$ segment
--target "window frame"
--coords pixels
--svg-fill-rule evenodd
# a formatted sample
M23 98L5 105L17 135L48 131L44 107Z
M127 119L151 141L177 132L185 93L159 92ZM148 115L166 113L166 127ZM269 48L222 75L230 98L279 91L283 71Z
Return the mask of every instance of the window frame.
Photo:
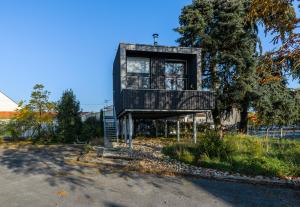
M151 58L147 57L140 57L130 56L126 58L126 74L146 74L144 75L149 74L150 76L151 70ZM149 65L148 63L149 68L148 69L149 71L147 73L143 72L132 72L128 71L128 63L129 61L127 60L131 58L140 59L148 60Z
M186 90L187 86L187 60L173 59L166 59L165 62L164 72L165 80L165 90L177 90L179 91ZM179 74L173 75L167 75L166 70L166 64L169 63L183 63L184 67L184 70L182 75L177 75ZM171 79L175 80L176 84L175 85L175 89L171 88L167 88L167 80L169 80ZM178 86L179 86L178 83L179 80L183 80L184 85L182 90L182 88L179 89Z
M130 56L126 58L126 89L137 89L135 90L142 89L150 89L151 87L151 58L147 57L131 56ZM129 58L143 59L148 61L148 71L147 73L143 72L128 72L128 59L131 59ZM129 87L128 80L128 78L135 78L137 79L137 83L136 87ZM143 87L143 84L142 79L148 79L148 87L146 88Z

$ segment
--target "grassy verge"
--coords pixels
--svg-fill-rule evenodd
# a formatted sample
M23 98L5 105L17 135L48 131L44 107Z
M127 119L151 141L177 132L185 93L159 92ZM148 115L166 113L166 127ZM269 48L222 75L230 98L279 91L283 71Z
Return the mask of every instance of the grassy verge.
M199 137L198 144L185 144L181 143L177 144L171 144L163 148L163 153L173 158L189 164L226 171L250 175L259 175L284 177L289 176L296 177L300 176L300 141L268 139L239 135L226 135L223 140L218 139L217 135L210 133Z

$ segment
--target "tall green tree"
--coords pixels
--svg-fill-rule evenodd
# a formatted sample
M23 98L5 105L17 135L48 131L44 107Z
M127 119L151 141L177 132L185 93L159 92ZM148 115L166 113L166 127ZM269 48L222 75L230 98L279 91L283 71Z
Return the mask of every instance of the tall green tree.
M284 73L285 69L283 69L281 64L274 64L281 60L270 60L266 62L266 57L272 58L268 56L260 57L261 60L258 65L257 72L259 76L259 96L253 104L253 106L260 122L260 124L265 125L281 125L279 126L294 124L299 120L299 111L300 107L299 102L299 94L291 89L288 88L288 82L286 77Z
M47 91L42 84L36 84L33 88L33 90L31 94L31 98L28 104L26 104L23 101L19 103L19 107L16 111L16 115L10 121L7 126L7 130L12 134L13 138L17 138L16 139L26 132L27 133L31 132L31 137L38 138L43 138L43 136L47 130L53 123L55 104L49 100L50 92Z
M255 23L262 23L265 29L265 34L271 33L273 37L273 43L279 46L276 50L270 51L264 56L265 60L264 66L268 66L269 67L275 64L279 65L283 69L289 71L292 77L299 80L300 76L300 35L298 30L300 21L296 14L295 10L300 8L299 1L291 0L251 0L251 4L250 9L247 16L247 21L251 21ZM279 62L278 59L282 59Z
M40 137L43 124L48 124L52 122L53 120L53 113L52 113L55 107L54 103L50 101L49 100L50 92L46 90L42 84L36 84L33 88L33 90L31 94L31 98L28 105L23 109L29 108L28 112L29 111L33 112L35 118L34 119L36 123L37 135L39 137Z
M239 127L241 132L246 132L247 128L248 112L251 102L256 96L256 88L258 85L255 70L256 66L258 37L256 25L251 23L244 23L250 3L246 0L193 0L192 4L184 7L179 18L180 25L176 30L181 36L178 40L181 46L198 47L202 49L202 67L204 80L203 81L204 87L216 91L216 106L212 113L215 125L222 132L221 120L224 116L229 114L233 107L239 108L241 112L241 123Z
M82 126L80 114L81 110L80 109L80 104L72 90L67 90L63 92L62 96L58 102L57 105L57 110L58 112L57 117L57 121L58 125L57 129L59 141L65 143L71 143L77 140L80 135L81 127Z
M270 126L274 125L281 126L293 124L298 121L299 115L299 105L295 104L297 103L296 99L295 94L292 90L287 88L283 81L272 80L266 83L261 86L261 98L254 103L254 107L258 117L258 119L261 123L259 124Z

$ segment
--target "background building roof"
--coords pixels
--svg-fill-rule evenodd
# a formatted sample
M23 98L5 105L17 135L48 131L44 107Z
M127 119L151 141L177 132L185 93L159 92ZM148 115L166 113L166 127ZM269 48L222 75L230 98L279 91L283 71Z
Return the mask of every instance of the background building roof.
M0 91L0 112L13 112L18 108L18 104L14 101L11 99L6 95Z

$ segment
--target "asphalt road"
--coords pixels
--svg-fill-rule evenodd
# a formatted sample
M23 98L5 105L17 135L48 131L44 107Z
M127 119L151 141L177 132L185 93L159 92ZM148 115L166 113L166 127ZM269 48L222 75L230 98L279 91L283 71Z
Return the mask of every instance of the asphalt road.
M177 177L162 177L147 175L131 174L101 170L94 167L80 167L66 164L63 159L70 155L79 153L71 148L52 148L44 149L30 148L28 149L0 149L0 206L7 207L56 207L94 207L92 206L120 207L139 206L137 207L158 206L170 206L175 207L190 206L264 206L280 207L287 206L300 206L300 191L285 189L217 181L201 179L189 179Z

